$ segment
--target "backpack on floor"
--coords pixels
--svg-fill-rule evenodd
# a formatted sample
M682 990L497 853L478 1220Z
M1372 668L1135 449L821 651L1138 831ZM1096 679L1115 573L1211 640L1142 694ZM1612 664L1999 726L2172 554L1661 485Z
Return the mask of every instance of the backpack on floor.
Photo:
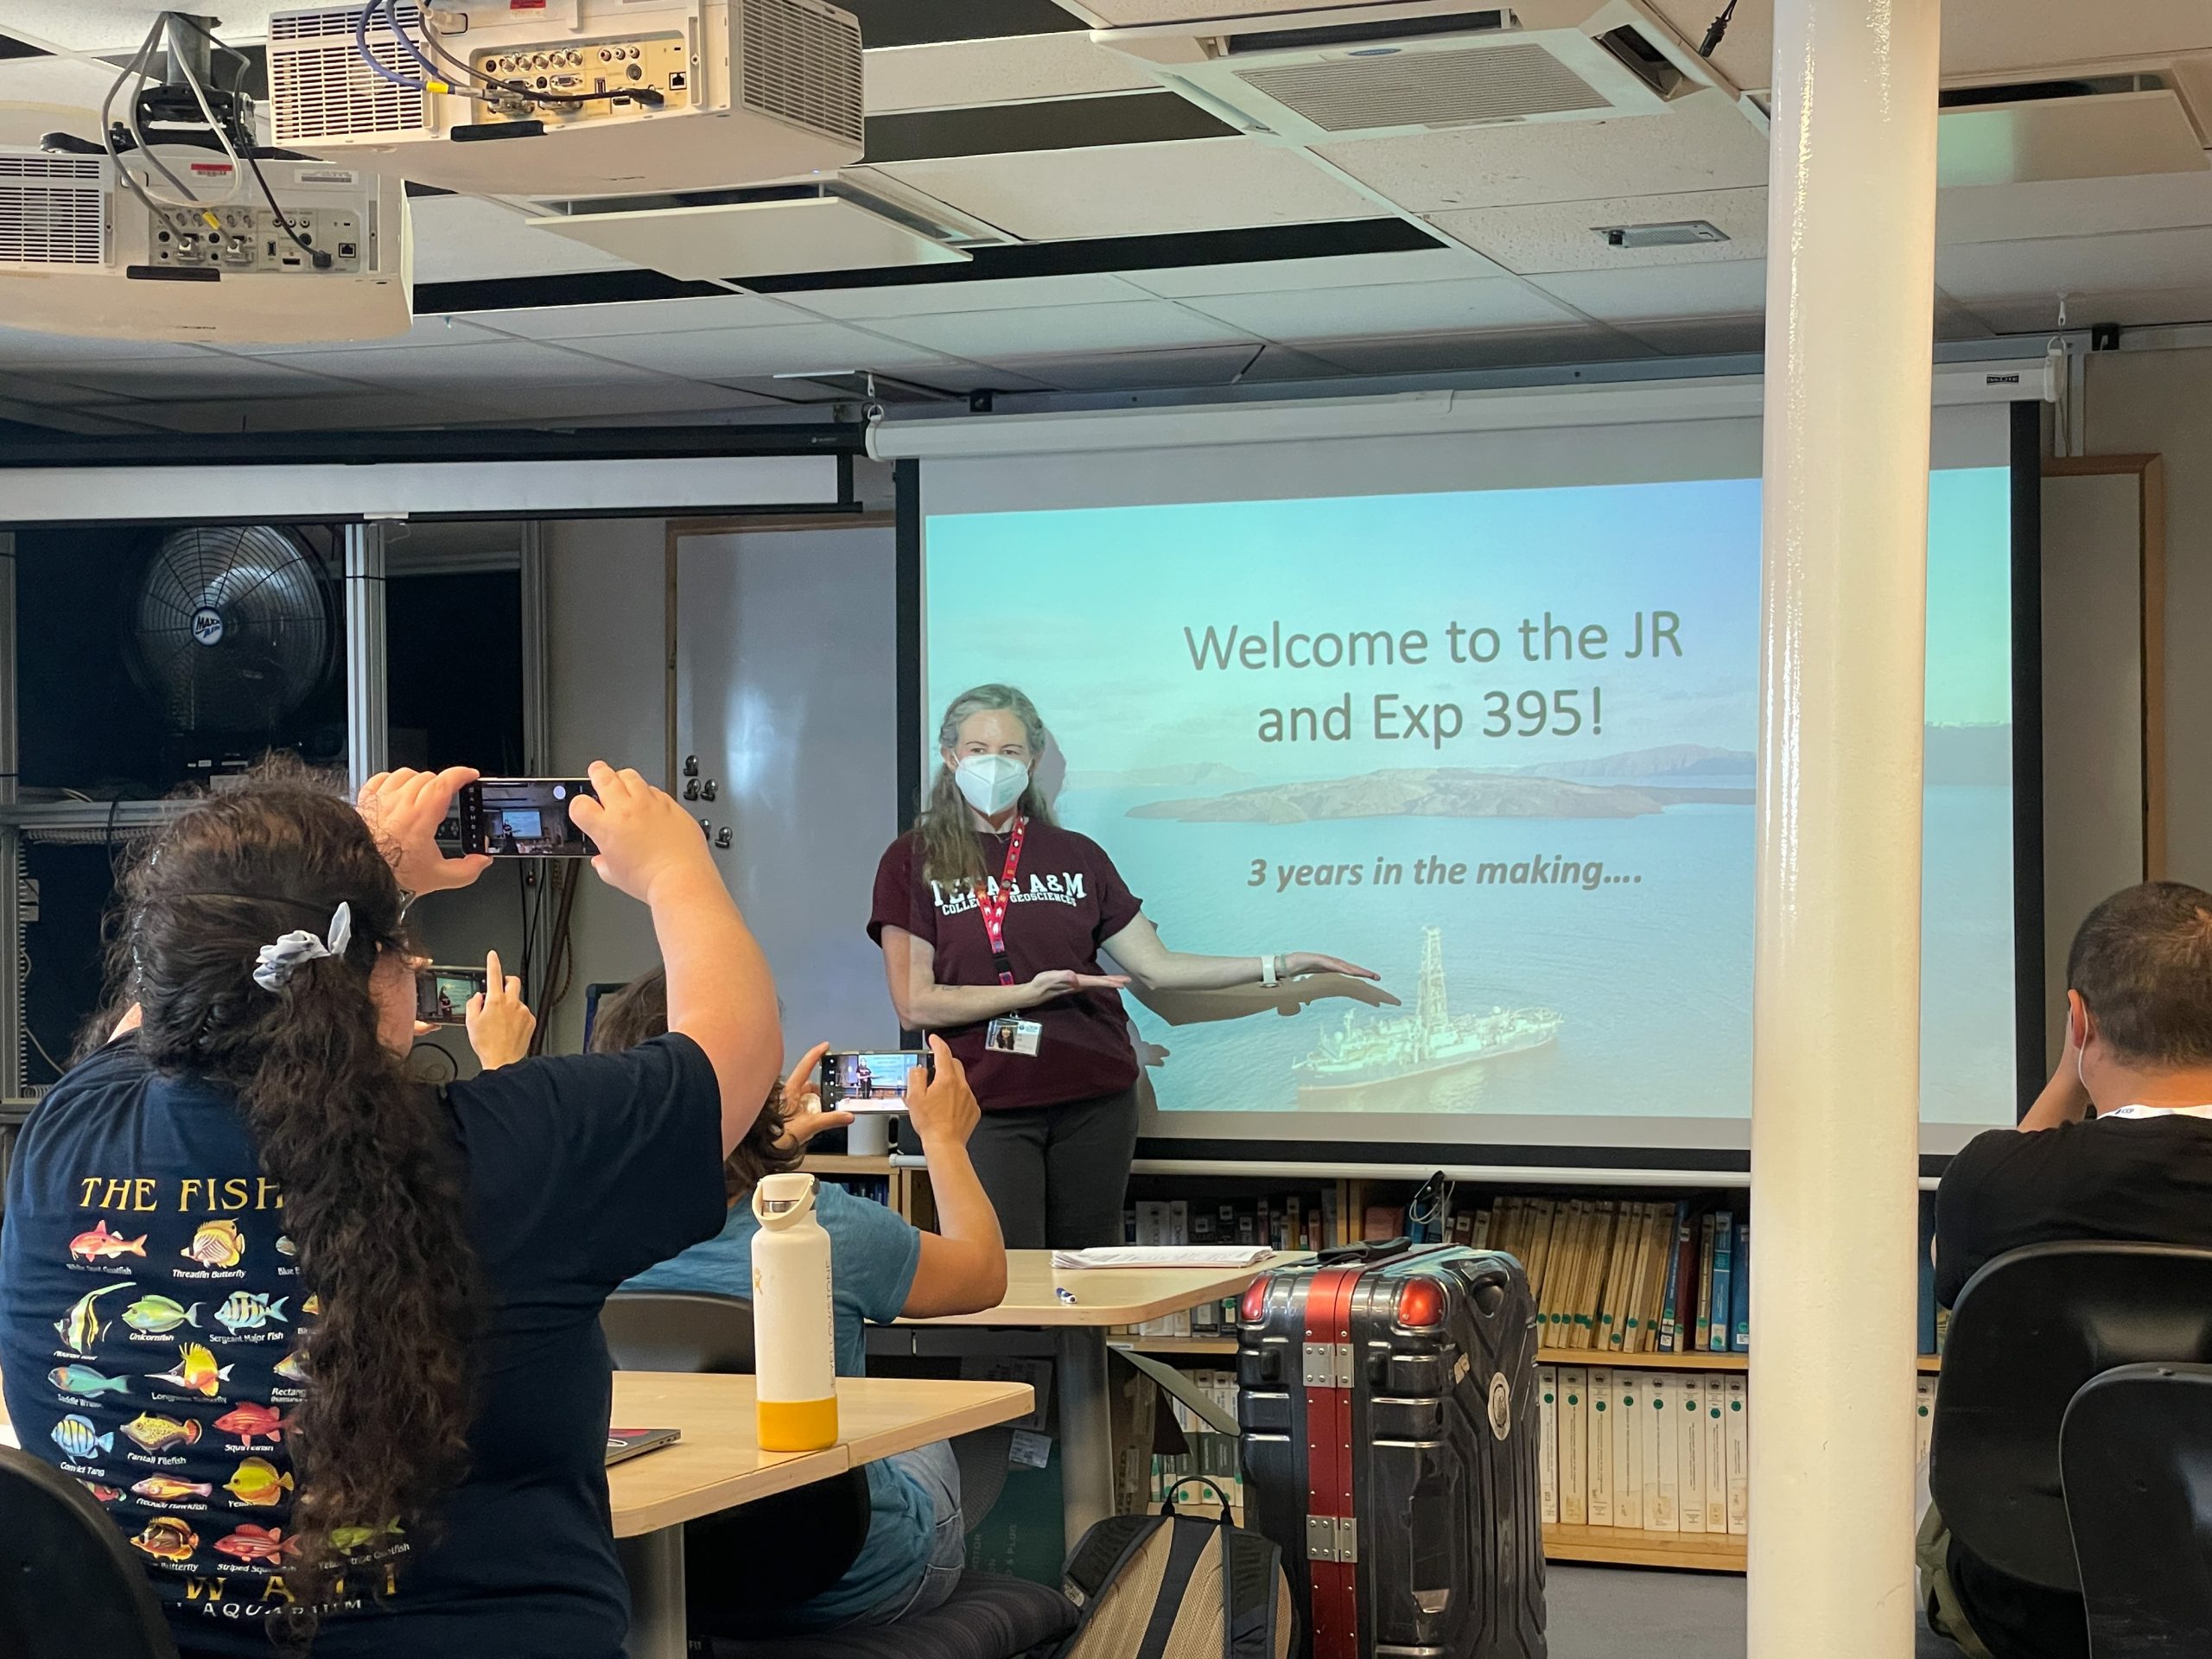
M1060 1650L1057 1659L1287 1659L1295 1644L1294 1615L1280 1549L1267 1538L1230 1523L1226 1497L1215 1486L1223 1519L1176 1514L1171 1501L1160 1515L1115 1516L1091 1526L1070 1557L1065 1575L1070 1596L1083 1608L1082 1621Z

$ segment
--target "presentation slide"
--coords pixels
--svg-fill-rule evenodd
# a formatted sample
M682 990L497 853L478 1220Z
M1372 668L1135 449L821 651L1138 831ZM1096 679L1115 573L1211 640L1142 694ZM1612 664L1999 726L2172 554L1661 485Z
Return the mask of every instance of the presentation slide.
M971 683L1010 681L1033 697L1055 739L1043 772L1062 820L1105 848L1170 945L1202 952L1325 951L1376 969L1395 1004L1332 993L1284 1016L1128 1002L1157 1104L1148 1133L1277 1140L1742 1147L1749 1134L1761 491L1755 477L1679 481L929 515L925 524L926 699L931 718ZM1990 465L1931 474L1924 840L1922 1108L1932 1151L2015 1115L2009 469Z

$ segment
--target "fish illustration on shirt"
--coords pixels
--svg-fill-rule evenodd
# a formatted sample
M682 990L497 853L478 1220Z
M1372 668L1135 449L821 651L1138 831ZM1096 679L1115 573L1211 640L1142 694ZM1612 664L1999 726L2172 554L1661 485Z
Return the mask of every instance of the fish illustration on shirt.
M111 1377L87 1366L73 1363L55 1368L48 1373L48 1379L58 1390L80 1395L91 1395L106 1392L128 1393L128 1380L123 1377Z
M273 1445L281 1440L286 1421L282 1414L268 1406L254 1402L245 1402L216 1420L213 1427L219 1431L237 1436L243 1445L250 1446L255 1439L264 1437Z
M253 1507L271 1507L282 1501L283 1494L294 1488L294 1478L289 1471L282 1471L264 1459L250 1456L238 1465L225 1488L240 1503Z
M279 1254L288 1257L296 1257L296 1247L288 1236L280 1235L275 1241L275 1248Z
M265 1529L246 1522L212 1546L214 1549L245 1562L276 1563L296 1557L299 1546L296 1539L285 1539L281 1529Z
M272 1319L281 1323L289 1323L283 1311L288 1297L278 1297L272 1300L264 1294L240 1290L231 1294L213 1315L215 1319L234 1333L241 1330L258 1329Z
M68 1456L81 1459L89 1458L96 1452L112 1452L114 1433L99 1434L92 1421L79 1414L72 1414L62 1417L51 1432L51 1437Z
M228 1218L204 1222L197 1230L190 1243L178 1254L208 1268L227 1268L236 1266L245 1255L245 1243L236 1224Z
M199 1536L186 1522L174 1516L157 1516L148 1522L142 1533L130 1540L133 1546L156 1560L175 1563L188 1560L200 1545Z
M397 1520L380 1527L346 1526L332 1529L328 1535L332 1547L343 1553L350 1554L363 1548L384 1536L401 1536L403 1529Z
M156 1452L173 1445L195 1443L201 1436L201 1425L195 1420L181 1420L143 1412L139 1416L123 1425L122 1433L148 1452Z
M164 1295L148 1294L125 1308L123 1314L124 1320L135 1330L152 1333L165 1332L184 1324L198 1325L197 1314L202 1304L196 1302L187 1307Z
M208 1498L213 1495L213 1484L190 1481L167 1475L154 1475L139 1481L130 1490L137 1496L158 1502L178 1502L190 1497Z
M319 1294L311 1294L302 1306L302 1312L308 1316L320 1316L323 1311L322 1304Z
M118 1501L124 1496L123 1491L104 1484L84 1482L85 1489L98 1501L105 1504Z
M146 1234L129 1240L109 1230L103 1218L90 1230L78 1235L70 1242L69 1253L72 1257L86 1261L111 1259L128 1254L145 1257Z
M289 1381L303 1384L308 1381L302 1352L295 1351L273 1368L274 1374Z
M181 1344L179 1363L169 1373L149 1374L152 1380L163 1382L212 1398L217 1395L222 1383L229 1379L233 1366L217 1367L212 1351L199 1343Z
M113 1291L128 1287L128 1281L119 1281L88 1294L78 1300L54 1326L67 1348L79 1354L89 1354L104 1327L94 1305L99 1298Z

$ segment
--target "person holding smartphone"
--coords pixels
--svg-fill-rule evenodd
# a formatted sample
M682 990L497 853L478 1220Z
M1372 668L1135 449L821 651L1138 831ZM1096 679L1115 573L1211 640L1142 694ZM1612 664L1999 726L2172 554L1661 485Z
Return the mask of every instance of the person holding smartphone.
M1133 982L1146 990L1219 990L1327 972L1373 981L1374 972L1317 952L1217 957L1167 950L1105 851L1088 837L1058 826L1033 774L1049 738L1033 702L1014 686L985 683L954 698L939 725L940 766L912 830L891 844L879 864L868 931L883 952L890 997L903 1027L939 1033L965 1067L983 1115L970 1152L1011 1248L1085 1248L1122 1243L1123 1205L1137 1132L1137 1062L1118 992Z

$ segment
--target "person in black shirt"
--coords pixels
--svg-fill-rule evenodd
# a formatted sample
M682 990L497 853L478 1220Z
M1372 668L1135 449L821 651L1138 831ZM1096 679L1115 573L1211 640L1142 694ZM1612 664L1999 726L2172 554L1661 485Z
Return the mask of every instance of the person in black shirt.
M2182 883L2152 881L2123 890L2098 905L2078 930L2068 958L2067 1027L2063 1053L2050 1082L2015 1130L1988 1131L1970 1142L1951 1162L1938 1192L1935 1248L1937 1300L1949 1306L1980 1266L2018 1247L2061 1240L2129 1240L2212 1248L2212 894ZM1952 1541L1948 1548L1948 1573L1971 1634L1997 1659L2088 1659L2086 1622L2081 1599L2026 1585L1996 1572Z

